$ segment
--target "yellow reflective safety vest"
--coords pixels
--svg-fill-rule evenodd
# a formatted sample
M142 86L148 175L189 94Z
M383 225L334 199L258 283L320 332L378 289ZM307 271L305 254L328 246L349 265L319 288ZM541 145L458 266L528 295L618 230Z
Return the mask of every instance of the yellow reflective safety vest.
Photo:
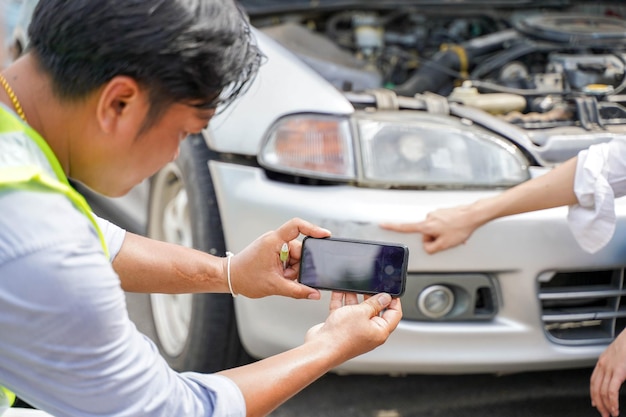
M5 388L0 386L0 415L4 412L6 408L11 407L14 403L16 398L15 394Z
M33 129L25 123L15 114L0 104L0 193L8 189L44 192L56 192L64 195L72 202L74 206L88 218L95 229L107 258L109 258L108 248L104 236L97 223L91 209L83 196L71 186L58 160L44 139ZM15 401L15 395L6 389L0 386L2 392L9 401L10 405Z
M19 117L0 105L0 192L6 189L19 189L46 192L55 192L65 195L91 222L97 233L106 256L109 257L107 244L91 209L83 196L71 186L58 160L44 139L33 129L19 119ZM14 132L14 135L6 135Z

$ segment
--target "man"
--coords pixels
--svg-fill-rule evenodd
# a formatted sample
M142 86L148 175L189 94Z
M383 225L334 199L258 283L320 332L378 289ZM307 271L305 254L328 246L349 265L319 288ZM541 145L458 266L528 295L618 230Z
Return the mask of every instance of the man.
M55 416L259 416L267 414L330 369L385 342L402 317L400 301L381 293L358 304L355 295L332 294L328 320L308 331L301 347L245 366L210 375L172 372L149 339L139 333L127 316L123 291L175 293L180 292L230 292L250 297L281 295L297 298L320 299L319 292L295 282L300 254L299 234L326 237L329 232L297 218L260 237L241 253L223 258L127 233L106 221L96 218L80 195L68 184L68 176L107 196L120 196L177 156L179 143L189 134L200 132L209 122L217 107L228 103L245 88L259 66L260 54L251 39L248 24L233 2L221 0L45 0L36 7L29 30L30 48L25 55L0 74L0 316L0 383L27 402ZM290 262L285 272L279 254L283 243L289 244Z
M384 228L401 232L421 232L424 250L432 254L466 242L477 228L495 219L511 215L562 206L569 206L569 224L574 235L581 247L591 253L598 251L613 237L616 224L614 198L626 195L626 136L617 136L610 142L592 146L549 172L512 188L494 197L477 201L469 205L440 209L428 214L426 219L418 223L396 224L383 224ZM619 415L619 393L621 385L626 379L626 332L622 332L600 356L590 381L590 391L592 403L603 417Z

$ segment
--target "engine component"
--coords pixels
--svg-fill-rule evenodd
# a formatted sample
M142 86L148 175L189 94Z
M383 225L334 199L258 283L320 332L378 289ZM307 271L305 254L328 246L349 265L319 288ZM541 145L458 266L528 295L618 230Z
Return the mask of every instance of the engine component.
M474 60L481 56L500 50L507 44L519 39L520 35L515 30L507 30L471 40L455 48L450 47L444 48L429 61L424 64L421 68L404 83L396 88L399 95L411 96L426 91L436 92L447 95L450 91L442 91L445 87L449 86L451 81L468 70Z
M356 45L359 50L365 57L369 57L381 51L384 45L384 31L376 15L372 14L358 14L353 17L354 34Z
M517 25L518 30L531 38L544 40L552 42L568 44L572 46L596 46L604 48L611 46L626 45L626 21L615 17L574 14L539 14L520 20Z
M570 88L574 90L582 90L591 85L608 85L615 88L624 81L626 67L624 59L615 55L602 54L586 55L558 54L550 54L550 63L547 69L559 73L563 73ZM595 88L588 88L589 93L598 93L602 90L606 91L606 89Z
M626 113L626 41L626 20L617 16L626 15L626 8L611 6L571 7L569 12L549 13L550 8L497 12L475 9L470 11L406 8L391 9L367 7L307 15L292 15L282 23L268 22L262 30L290 50L337 88L352 95L388 89L395 93L399 103L419 96L420 109L446 114L449 104L461 104L468 112L473 108L498 116L498 123L506 122L526 130L556 129L572 127L586 131L597 131L623 124ZM428 105L431 93L447 102L435 111ZM460 86L465 80L472 83Z
M514 111L520 112L526 108L527 103L525 98L519 95L504 93L495 93L483 94L479 93L477 88L473 87L471 81L465 81L461 87L456 87L449 97L449 100L459 102L474 107L478 108L493 114L505 114Z
M381 75L373 68L368 67L367 62L358 59L346 51L341 49L327 38L308 29L301 25L293 23L280 24L262 29L265 33L294 53L312 68L339 89L344 91L357 90L363 90L380 87L381 82Z
M531 112L523 115L521 112L512 112L502 116L503 119L511 123L524 124L526 123L531 124L547 123L565 121L570 120L574 113L565 104L559 104L549 111L541 113L535 112Z

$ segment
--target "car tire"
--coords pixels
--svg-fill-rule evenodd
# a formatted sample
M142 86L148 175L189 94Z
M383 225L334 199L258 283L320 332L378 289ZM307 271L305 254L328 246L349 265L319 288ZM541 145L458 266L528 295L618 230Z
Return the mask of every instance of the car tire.
M166 166L151 178L149 197L147 235L152 238L193 247L216 256L225 256L225 246L219 210L207 162L216 155L208 149L202 135L193 135L182 142L178 158ZM152 318L155 328L155 342L171 367L179 371L214 372L247 363L251 361L241 344L238 333L232 296L228 294L151 294L150 299Z

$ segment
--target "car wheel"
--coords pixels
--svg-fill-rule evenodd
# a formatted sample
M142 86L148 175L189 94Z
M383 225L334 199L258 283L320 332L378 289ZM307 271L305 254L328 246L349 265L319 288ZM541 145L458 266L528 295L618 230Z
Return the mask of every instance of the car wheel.
M147 235L152 238L191 247L219 256L225 256L225 246L219 211L207 162L215 155L207 147L201 135L194 135L182 142L178 158L166 166L152 178L150 186ZM155 341L171 367L179 371L190 370L202 372L214 372L249 362L250 358L245 352L239 339L231 294L152 294L150 298L152 317L156 332Z

